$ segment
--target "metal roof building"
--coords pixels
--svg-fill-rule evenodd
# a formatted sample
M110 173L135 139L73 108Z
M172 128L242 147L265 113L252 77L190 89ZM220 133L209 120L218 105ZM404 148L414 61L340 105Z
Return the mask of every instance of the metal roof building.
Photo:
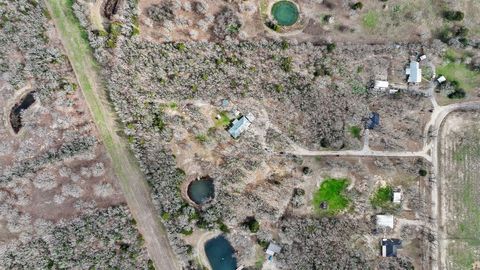
M236 119L232 122L232 126L228 129L228 131L232 137L236 139L240 136L240 134L247 130L248 128L254 120L256 118L250 113L249 113L245 116L240 117L240 119Z
M385 89L389 87L389 83L390 82L386 81L375 80L374 84L374 88L377 89Z
M401 204L402 195L401 191L394 191L393 193L393 197L392 199L393 203L399 204L400 202Z
M376 112L371 112L368 119L366 123L366 128L369 129L373 129L379 125L380 123L380 115Z
M385 238L381 240L381 249L382 247L381 253L382 257L396 257L397 255L397 249L403 248L401 247L402 243L400 239L385 239Z
M437 82L440 83L442 83L446 81L446 78L443 76L439 76L441 77L437 78Z
M394 217L391 215L376 215L376 223L378 228L389 228L393 229L394 227Z
M267 254L271 256L272 256L276 253L280 253L281 249L282 248L278 245L273 243L270 243L266 251Z
M411 83L420 83L422 79L422 74L421 70L419 66L419 62L415 61L411 61L409 66L406 70L406 75L408 75L408 82Z

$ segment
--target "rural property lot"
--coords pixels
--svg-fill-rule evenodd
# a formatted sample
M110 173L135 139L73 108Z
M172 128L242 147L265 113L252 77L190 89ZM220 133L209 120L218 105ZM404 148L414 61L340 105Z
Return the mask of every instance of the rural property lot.
M442 211L441 219L442 233L440 246L447 255L443 256L446 269L472 269L472 265L480 261L480 190L477 183L480 178L480 114L468 114L459 112L453 114L446 119L441 135L440 170L440 175L442 182L442 203L440 207Z

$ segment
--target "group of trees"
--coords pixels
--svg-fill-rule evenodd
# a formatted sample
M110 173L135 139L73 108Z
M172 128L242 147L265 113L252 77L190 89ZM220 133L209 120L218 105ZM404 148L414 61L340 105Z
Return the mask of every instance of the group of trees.
M152 262L148 260L148 255L143 245L143 239L134 226L135 222L128 213L128 209L120 206L104 209L57 225L47 222L37 223L36 226L42 227L42 234L25 242L11 243L6 250L0 251L0 264L7 269L88 269L94 268L111 269L146 269L152 266Z

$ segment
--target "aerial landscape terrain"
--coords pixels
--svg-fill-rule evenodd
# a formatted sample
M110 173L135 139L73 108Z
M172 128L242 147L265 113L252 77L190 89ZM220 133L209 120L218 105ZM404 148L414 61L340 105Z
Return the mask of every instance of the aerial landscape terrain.
M474 0L11 0L0 1L0 269L182 269L201 270L420 269L480 269L480 139L480 1Z

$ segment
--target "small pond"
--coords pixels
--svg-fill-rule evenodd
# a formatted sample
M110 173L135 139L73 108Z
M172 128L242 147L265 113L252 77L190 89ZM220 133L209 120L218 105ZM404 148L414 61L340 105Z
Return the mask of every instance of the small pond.
M21 99L19 103L15 104L15 106L11 109L10 118L10 123L15 133L18 133L22 127L22 124L21 113L28 108L35 102L34 93L35 92L31 92Z
M197 204L200 205L214 198L214 186L213 179L212 179L208 177L205 177L191 182L189 186L188 185L188 190L187 192L190 199Z
M282 0L282 1L277 2L272 6L271 13L274 18L280 26L290 26L296 23L299 17L299 12L297 6L293 2L289 1Z
M235 256L235 252L233 248L228 241L224 236L219 236L214 238L207 241L205 245L205 251L210 264L213 270L233 270L237 269L237 261Z

